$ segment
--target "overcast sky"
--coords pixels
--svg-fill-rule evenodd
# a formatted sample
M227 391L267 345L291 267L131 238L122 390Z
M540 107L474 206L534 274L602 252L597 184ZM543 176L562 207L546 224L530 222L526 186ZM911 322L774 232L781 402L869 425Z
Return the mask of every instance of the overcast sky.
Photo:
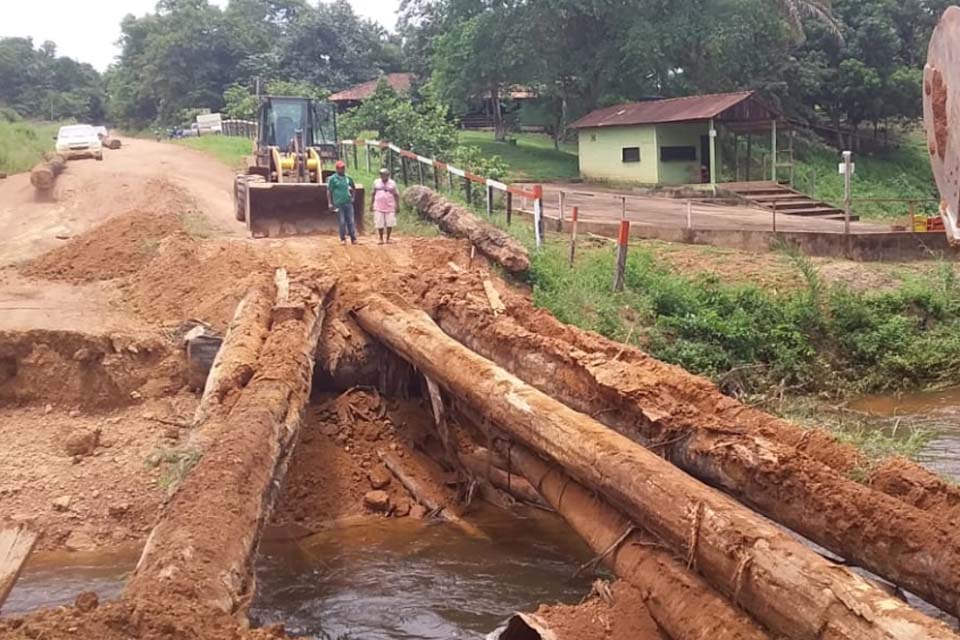
M37 45L46 40L52 40L57 44L59 53L91 64L102 72L111 62L118 51L115 45L120 36L119 23L126 14L142 15L153 11L157 0L0 0L0 37L32 37ZM398 0L349 0L358 14L375 19L391 30L395 27ZM211 0L216 4L225 5L228 0Z

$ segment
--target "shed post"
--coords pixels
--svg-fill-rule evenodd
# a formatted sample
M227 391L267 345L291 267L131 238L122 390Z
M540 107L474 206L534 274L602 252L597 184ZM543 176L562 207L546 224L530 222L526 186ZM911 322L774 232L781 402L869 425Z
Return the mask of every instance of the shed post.
M716 193L717 177L718 170L717 163L717 151L716 144L717 132L714 119L710 119L709 140L710 166L710 183L713 188L714 193Z
M771 135L772 179L774 183L778 182L777 169L778 158L777 147L778 143L777 136L777 120L774 118L771 122Z

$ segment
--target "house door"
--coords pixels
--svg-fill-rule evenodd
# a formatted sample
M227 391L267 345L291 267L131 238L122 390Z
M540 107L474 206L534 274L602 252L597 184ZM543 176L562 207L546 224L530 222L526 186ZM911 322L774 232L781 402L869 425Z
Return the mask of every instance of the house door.
M710 160L710 140L709 136L705 135L700 138L700 150L701 182L704 183L711 183L711 174L713 169Z

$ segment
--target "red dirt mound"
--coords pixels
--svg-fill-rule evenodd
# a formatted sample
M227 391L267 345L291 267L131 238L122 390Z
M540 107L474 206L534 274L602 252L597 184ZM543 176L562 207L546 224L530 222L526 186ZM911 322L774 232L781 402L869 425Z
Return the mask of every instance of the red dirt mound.
M151 213L131 212L120 216L71 240L65 245L44 254L26 264L22 271L27 276L52 280L64 280L74 283L80 283L112 279L132 274L142 268L155 254L160 239L181 229L179 218L172 214L156 215Z
M189 319L199 319L221 330L226 328L240 300L252 284L256 274L271 270L269 263L255 247L245 242L201 243L182 231L171 235L161 242L152 260L129 279L125 286L126 297L137 312L148 320L162 324L174 323Z

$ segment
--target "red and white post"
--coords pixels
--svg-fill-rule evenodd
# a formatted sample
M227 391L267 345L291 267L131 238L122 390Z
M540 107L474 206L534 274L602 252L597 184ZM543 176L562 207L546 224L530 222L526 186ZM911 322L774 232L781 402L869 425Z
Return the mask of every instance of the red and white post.
M617 254L616 265L613 283L614 290L618 292L623 291L625 282L625 273L627 258L629 239L630 222L627 220L622 220L620 224L619 234L617 244Z

